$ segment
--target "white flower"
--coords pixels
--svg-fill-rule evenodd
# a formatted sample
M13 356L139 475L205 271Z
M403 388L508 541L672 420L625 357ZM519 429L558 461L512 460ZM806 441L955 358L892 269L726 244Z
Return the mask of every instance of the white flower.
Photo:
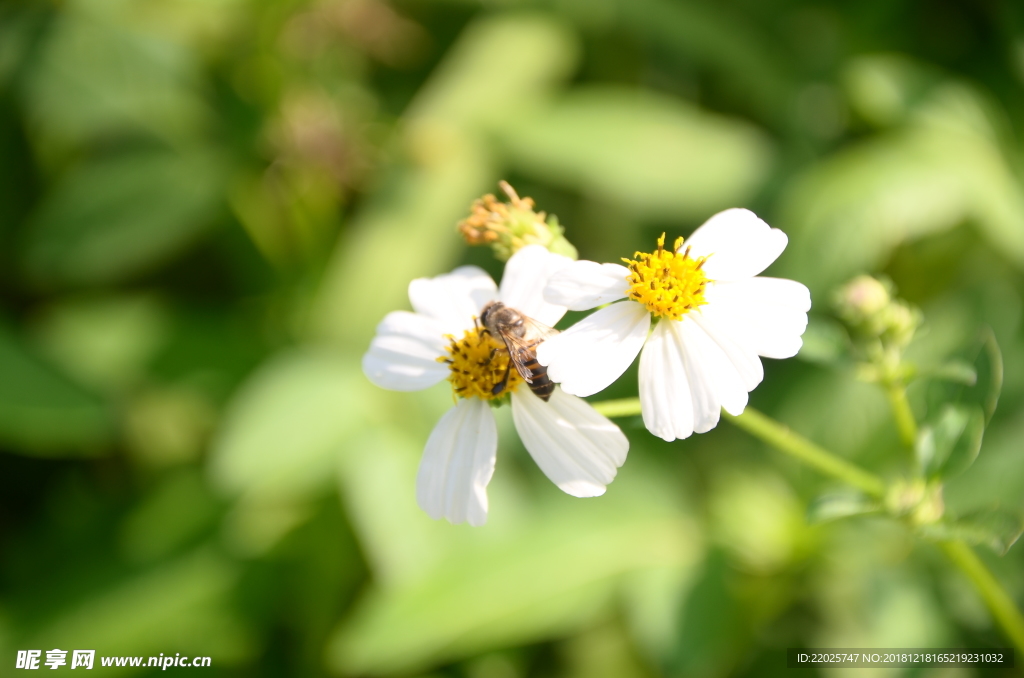
M478 325L477 318L486 302L497 300L544 325L553 325L565 314L565 307L544 301L542 291L551 274L571 263L569 258L554 254L537 245L523 248L508 260L500 289L484 271L470 265L434 278L413 280L408 289L414 312L396 311L385 316L363 360L363 370L372 382L386 389L409 391L426 388L448 378L458 398L457 404L442 417L428 438L417 477L417 501L432 518L481 525L486 521L488 502L485 488L493 475L497 446L497 427L489 401L510 394L513 422L525 446L542 471L564 492L581 498L601 495L625 460L629 442L617 427L582 400L556 388L547 402L534 395L513 368L506 389L495 397L491 390L505 377L508 358L500 341Z
M636 253L627 266L578 261L557 272L545 289L545 299L573 310L585 310L622 299L601 309L538 348L538 362L549 367L549 377L568 393L586 397L607 387L624 372L641 351L639 385L643 421L652 433L668 441L711 430L719 421L722 406L733 415L743 412L750 392L764 378L760 357L788 358L799 352L811 302L808 288L795 281L757 276L783 252L788 238L746 209L730 209L715 215L695 231L684 247L680 238L672 251L663 249L663 235L654 254ZM649 334L652 315L660 320Z

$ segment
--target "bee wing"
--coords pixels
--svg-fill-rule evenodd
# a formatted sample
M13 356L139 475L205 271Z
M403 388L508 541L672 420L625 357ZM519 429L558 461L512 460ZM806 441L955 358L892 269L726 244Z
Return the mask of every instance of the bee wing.
M532 371L527 367L527 363L532 360L532 350L533 342L529 340L508 335L504 335L503 338L509 353L510 361L520 376L528 383L532 383L533 375Z
M525 338L531 343L534 349L544 341L559 333L560 331L523 315L524 324L526 329L524 334Z
M558 333L559 331L525 316L523 318L526 330L523 337L518 337L508 334L502 336L509 353L511 362L521 377L528 383L532 384L534 374L527 364L535 359L535 350L542 342Z

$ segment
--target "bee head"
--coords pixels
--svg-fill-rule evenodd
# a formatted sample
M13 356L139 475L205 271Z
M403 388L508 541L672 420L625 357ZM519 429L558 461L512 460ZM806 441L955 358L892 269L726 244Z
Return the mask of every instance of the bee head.
M480 322L490 331L494 332L494 322L496 318L505 307L503 303L499 301L490 301L482 308L480 316Z

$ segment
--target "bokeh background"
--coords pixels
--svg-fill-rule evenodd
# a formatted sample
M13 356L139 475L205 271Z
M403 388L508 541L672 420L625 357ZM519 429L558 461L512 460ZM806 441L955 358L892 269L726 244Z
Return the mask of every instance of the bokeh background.
M414 473L425 438L452 398L447 384L412 395L377 390L360 374L359 359L384 313L407 305L408 280L475 262L500 277L500 262L458 240L454 224L503 177L559 219L583 258L609 262L651 246L657 234L686 235L718 209L745 205L790 235L790 247L768 273L803 280L816 300L804 353L792 361L771 361L751 403L840 454L884 474L904 464L885 397L833 358L829 295L857 272L883 273L926 315L910 355L926 366L969 352L982 328L991 327L1005 354L1005 388L978 463L946 489L947 507L961 512L992 503L1024 509L1024 144L1024 8L1017 2L954 0L554 0L550 2L445 0L9 0L0 5L0 674L9 675L17 649L96 649L99 655L210 655L208 676L652 677L782 675L785 648L1006 646L972 588L933 548L882 518L809 524L807 506L834 485L728 425L669 445L647 434L638 417L619 420L632 441L629 459L605 497L581 501L561 494L530 462L505 413L488 526L478 529L432 521L414 505ZM1024 604L1024 548L982 555L1017 601ZM635 371L593 400L636 395ZM979 676L973 669L936 669L912 675ZM925 389L914 387L911 400L923 415Z

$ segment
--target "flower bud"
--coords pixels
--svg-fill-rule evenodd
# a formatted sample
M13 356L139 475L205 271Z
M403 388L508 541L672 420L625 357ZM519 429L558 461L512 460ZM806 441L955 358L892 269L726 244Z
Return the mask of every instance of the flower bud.
M909 344L922 320L920 312L902 300L895 298L892 283L865 275L855 278L839 289L835 297L835 304L838 314L850 327L858 338L881 340L883 344L900 350Z
M885 318L884 331L887 340L894 344L902 347L909 344L922 320L920 311L897 299L889 308Z
M883 311L889 304L891 300L889 287L881 281L866 275L861 275L850 281L839 290L836 296L836 305L839 315L852 326L864 325Z
M559 225L556 217L534 211L534 201L530 198L521 198L507 182L502 181L498 184L509 198L509 202L501 202L491 193L473 203L470 216L458 224L458 229L469 245L490 245L498 259L504 261L509 259L516 251L528 245L538 244L553 252L577 259L576 249L563 236L564 229Z
M928 483L921 478L910 480L898 480L892 484L885 500L886 507L893 516L905 518L912 524L917 526L933 524L942 519L945 510L942 485L937 483Z

